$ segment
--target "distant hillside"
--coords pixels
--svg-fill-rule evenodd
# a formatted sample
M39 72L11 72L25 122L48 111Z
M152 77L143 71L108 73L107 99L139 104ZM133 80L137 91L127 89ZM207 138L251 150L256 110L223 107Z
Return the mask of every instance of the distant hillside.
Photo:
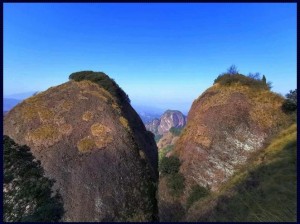
M31 91L29 92L25 92L13 94L3 96L5 97L3 98L10 98L19 100L23 100L27 98L32 96L33 95L39 91Z
M21 102L23 100L8 98L3 98L3 111L8 111L10 110L17 105L17 104Z
M143 122L145 124L150 122L156 118L158 118L162 115L164 111L161 109L153 107L147 106L136 104L132 104L132 106L136 111L139 115Z
M9 95L3 97L3 111L6 112L10 110L25 99L37 93L37 91L33 92L27 92L15 94Z
M170 150L176 142L178 139L180 134L185 126L187 121L186 116L181 113L180 111L176 110L167 110L161 115L159 119L157 118L153 119L152 121L145 124L147 130L151 131L155 136L155 140L156 140L159 152L159 157L160 159L161 155L165 154L170 151Z
M185 126L186 124L186 116L181 113L180 111L174 110L168 110L164 112L164 113L159 119L155 119L145 125L147 130L151 131L153 134L158 135L163 135L163 134L168 132L172 127L177 128L181 128Z

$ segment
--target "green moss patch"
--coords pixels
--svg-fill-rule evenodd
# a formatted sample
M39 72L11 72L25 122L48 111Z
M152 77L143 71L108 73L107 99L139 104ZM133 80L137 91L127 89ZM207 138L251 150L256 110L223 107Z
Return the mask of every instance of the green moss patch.
M56 142L57 142L61 139L61 135L58 131L56 126L51 124L45 124L47 125L42 125L40 126L36 129L28 133L27 138L28 140L33 142L36 146L40 146L43 145L48 146L52 145Z
M123 127L124 127L128 130L130 130L129 123L128 125L128 120L122 116L119 118L119 120Z
M94 114L92 111L87 111L83 113L82 118L84 121L90 121L92 118L93 120Z
M100 123L94 123L91 127L91 132L93 136L102 136L106 135L111 132L110 128L109 128L104 125Z
M77 147L79 151L84 153L85 152L89 152L91 150L96 148L96 145L94 140L90 138L87 137L82 139L77 142Z

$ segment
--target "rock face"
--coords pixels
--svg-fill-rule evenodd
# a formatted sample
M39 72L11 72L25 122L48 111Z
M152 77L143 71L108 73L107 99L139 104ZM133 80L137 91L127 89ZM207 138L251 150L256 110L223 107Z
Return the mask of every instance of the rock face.
M180 111L174 110L168 110L159 118L161 119L155 119L151 122L145 125L147 130L148 130L155 134L156 135L162 135L170 130L170 128L175 127L175 128L184 127L186 124L186 116L183 115Z
M241 165L245 164L252 154L261 149L269 138L283 125L287 118L280 108L284 99L280 96L268 90L253 89L249 87L237 83L231 86L222 86L217 83L202 94L198 99L194 101L188 116L188 122L184 132L175 144L174 153L178 155L182 163L180 171L185 177L185 193L187 196L192 186L197 185L205 187L209 187L211 191L218 191L221 185L226 182Z
M19 144L27 144L31 149L33 154L41 163L45 171L46 176L56 180L55 188L59 190L63 198L65 213L63 221L151 221L155 219L156 212L155 189L157 178L157 148L152 134L147 132L142 122L137 114L126 101L121 106L115 97L98 85L89 81L71 81L47 90L27 99L8 112L4 119L4 134L9 136Z
M146 124L145 125L145 126L147 130L152 132L153 134L158 135L158 127L160 124L160 119L154 118L156 119L154 119L150 122Z
M200 214L208 214L206 210L211 210L216 204L214 195L218 195L222 190L224 186L236 172L238 173L241 168L246 166L252 158L264 148L270 139L279 131L288 124L290 118L282 112L281 105L282 107L283 97L270 91L266 88L258 88L237 82L230 85L222 85L217 83L207 90L197 99L193 103L188 115L187 124L181 133L172 150L166 154L166 158L177 157L180 161L180 165L179 172L165 175L161 171L158 192L158 198L159 216L161 221L195 221L195 219L190 219L188 214L194 214L198 217L203 216ZM199 202L198 207L191 212L189 206L195 202ZM171 193L178 189L177 196ZM219 208L221 214L223 208ZM230 214L235 213L232 210Z

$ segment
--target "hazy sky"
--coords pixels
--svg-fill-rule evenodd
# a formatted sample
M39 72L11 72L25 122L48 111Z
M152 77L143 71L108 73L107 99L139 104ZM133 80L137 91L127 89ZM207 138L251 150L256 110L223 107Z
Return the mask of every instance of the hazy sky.
M215 78L232 64L236 65L241 73L258 72L265 75L273 84L273 91L285 94L296 87L296 3L258 4L259 3L242 4L215 3L209 4L161 4L123 4L117 3L111 4L53 3L4 3L4 95L33 91L40 91L67 81L72 72L86 70L103 71L116 81L128 94L133 104L137 104L188 111L193 101L206 89L212 85Z

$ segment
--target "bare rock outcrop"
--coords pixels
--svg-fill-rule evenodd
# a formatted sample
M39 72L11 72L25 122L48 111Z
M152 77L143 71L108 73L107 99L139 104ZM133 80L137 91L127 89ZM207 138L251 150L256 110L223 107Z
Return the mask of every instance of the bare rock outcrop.
M184 132L175 145L175 153L178 154L182 164L179 171L184 175L186 182L187 194L191 186L196 184L204 187L208 187L213 191L217 191L221 185L227 181L241 165L245 164L252 154L261 149L269 138L285 123L287 116L282 112L281 107L283 100L281 96L266 89L256 89L237 83L230 86L223 86L217 83L203 93L198 99L194 101L188 116L188 122Z

